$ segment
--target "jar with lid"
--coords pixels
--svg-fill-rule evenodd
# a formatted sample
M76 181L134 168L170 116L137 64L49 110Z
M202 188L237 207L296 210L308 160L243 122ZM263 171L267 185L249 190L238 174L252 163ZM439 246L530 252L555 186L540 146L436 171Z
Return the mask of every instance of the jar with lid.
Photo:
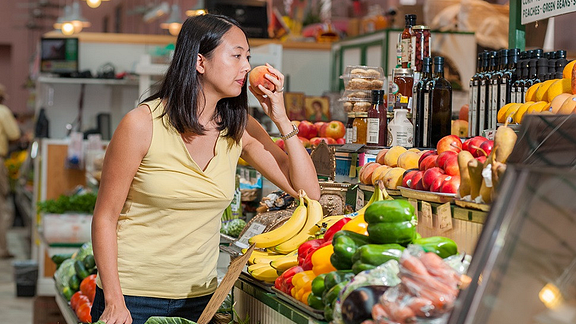
M346 131L345 136L345 143L354 143L356 139L354 131L353 124L355 117L356 112L349 112L347 115Z
M367 145L372 146L386 146L386 128L387 123L386 112L387 114L386 103L384 98L385 90L372 90L372 105L368 111L367 122Z
M389 123L388 128L388 146L402 146L406 148L413 147L413 127L412 123L408 120L407 116L408 110L404 109L395 109L394 112L394 116L393 120Z
M352 143L359 144L366 144L367 138L367 121L368 113L366 112L357 112L354 119L353 124L353 132L356 136L355 137L355 141Z
M394 69L393 82L393 87L396 92L394 97L394 101L392 104L394 108L407 108L410 113L411 107L410 101L412 97L413 81L413 73L412 69L400 68ZM401 102L409 103L405 107L401 107ZM401 99L404 98L404 100Z
M415 35L413 45L413 49L412 66L416 72L422 72L423 66L423 58L431 56L430 48L431 36L430 27L422 25L417 25L412 28Z

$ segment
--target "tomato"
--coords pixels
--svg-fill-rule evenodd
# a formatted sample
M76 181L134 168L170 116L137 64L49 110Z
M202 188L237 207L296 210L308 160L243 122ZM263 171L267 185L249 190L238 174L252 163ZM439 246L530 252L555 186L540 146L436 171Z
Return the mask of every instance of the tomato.
M79 305L84 304L82 303L90 302L88 297L80 292L82 291L78 291L71 296L70 304L72 309L75 310L77 309Z
M76 314L79 320L84 323L91 323L92 321L90 312L91 310L91 304L89 303L85 303L80 305L79 305L77 311L76 309Z
M96 275L94 274L83 279L80 285L80 290L83 294L87 296L91 303L94 299L96 287Z

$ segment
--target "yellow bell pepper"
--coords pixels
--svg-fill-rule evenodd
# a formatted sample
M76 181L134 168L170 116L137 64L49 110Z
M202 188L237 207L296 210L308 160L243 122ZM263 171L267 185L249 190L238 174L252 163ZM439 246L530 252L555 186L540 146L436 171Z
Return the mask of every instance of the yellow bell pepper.
M344 225L342 228L342 230L352 231L353 232L364 235L368 235L367 227L368 225L364 218L364 213L360 213L355 217Z
M300 300L302 302L307 305L308 305L308 297L311 293L311 291L306 291L302 296Z
M312 281L316 276L311 269L307 271L299 272L292 277L292 283L294 287L291 291L291 295L296 299L301 301L302 297L306 292L311 291L311 285Z
M317 276L321 274L326 273L337 270L338 269L334 268L330 261L330 257L334 252L333 244L329 244L315 251L311 259L312 264L313 268L312 269L313 273Z

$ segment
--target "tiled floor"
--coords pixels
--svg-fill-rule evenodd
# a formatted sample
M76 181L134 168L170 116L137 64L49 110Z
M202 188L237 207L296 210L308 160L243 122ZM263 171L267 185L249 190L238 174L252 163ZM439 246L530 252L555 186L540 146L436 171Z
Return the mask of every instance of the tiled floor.
M0 259L0 323L21 323L23 324L32 323L33 319L33 297L16 297L16 286L14 278L14 271L13 262L16 260L25 260L30 258L30 247L29 228L21 227L15 227L9 230L7 238L10 252L15 255L15 259Z

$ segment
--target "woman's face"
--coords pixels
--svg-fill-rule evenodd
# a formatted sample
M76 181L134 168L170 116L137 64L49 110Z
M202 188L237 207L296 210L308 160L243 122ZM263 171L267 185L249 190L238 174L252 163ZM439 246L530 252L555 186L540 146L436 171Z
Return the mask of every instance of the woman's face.
M204 61L204 72L198 71L204 75L202 79L204 92L207 96L212 95L218 96L218 100L222 98L239 96L246 81L246 75L251 69L249 61L250 52L247 40L244 33L237 27L233 26L222 38L221 44L215 48L210 58L203 57Z

